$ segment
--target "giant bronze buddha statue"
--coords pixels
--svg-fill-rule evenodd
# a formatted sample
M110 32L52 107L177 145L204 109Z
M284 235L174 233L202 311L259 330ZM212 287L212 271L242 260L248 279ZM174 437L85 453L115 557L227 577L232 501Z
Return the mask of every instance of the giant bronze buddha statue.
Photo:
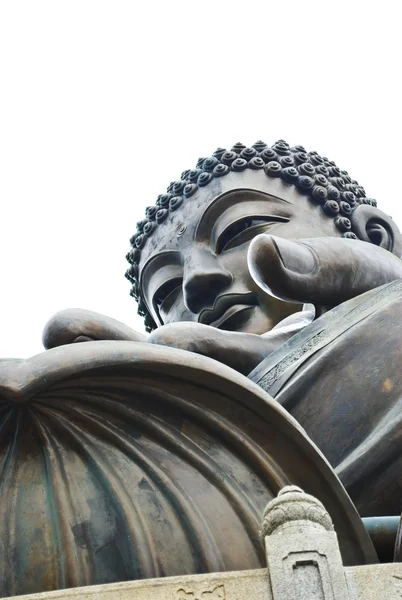
M9 360L0 361L0 596L99 583L182 574L257 568L265 563L257 533L263 508L285 484L299 485L322 500L334 522L345 564L364 564L378 560L361 518L400 514L402 499L400 413L402 386L400 373L401 234L392 219L379 210L359 184L327 158L280 140L271 147L260 141L248 148L238 143L230 150L219 149L171 185L146 212L131 240L128 276L148 337L112 319L86 310L70 309L52 316L44 331L45 352L27 361Z
M147 219L139 223L128 259L132 264L127 274L150 334L148 342L174 346L215 358L257 381L296 418L331 462L363 516L400 514L402 506L402 437L399 431L399 408L401 400L399 321L399 283L388 285L402 277L402 236L394 221L377 208L376 200L367 198L364 189L333 162L299 146L292 148L281 139L272 148L259 141L249 149L237 143L230 152L219 148L212 157L200 160L195 170L183 172L181 180L171 184L154 207L147 209Z

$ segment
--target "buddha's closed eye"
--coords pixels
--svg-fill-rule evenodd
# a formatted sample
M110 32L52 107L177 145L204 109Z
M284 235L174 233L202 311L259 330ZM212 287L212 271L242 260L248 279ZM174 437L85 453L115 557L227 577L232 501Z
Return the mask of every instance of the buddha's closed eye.
M266 216L262 217L248 217L241 219L230 225L222 232L218 238L216 246L216 254L219 254L249 241L254 237L265 230L268 225L278 222L287 222L290 220L284 217L270 216Z
M159 287L154 296L153 301L155 307L158 311L162 310L167 311L176 299L177 295L181 290L182 284L182 278L178 277L169 280Z

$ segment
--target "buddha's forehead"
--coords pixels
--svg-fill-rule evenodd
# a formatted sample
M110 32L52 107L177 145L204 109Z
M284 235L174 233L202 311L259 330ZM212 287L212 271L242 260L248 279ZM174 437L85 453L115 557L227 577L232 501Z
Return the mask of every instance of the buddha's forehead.
M284 199L288 205L301 209L300 202L307 201L307 197L302 195L293 185L284 183L281 179L269 177L261 170L255 171L247 170L241 173L232 172L223 177L212 180L207 186L198 188L194 195L184 201L176 211L170 211L166 220L158 225L152 234L147 240L141 252L139 267L141 272L144 265L155 256L160 253L168 251L183 251L194 239L195 233L200 220L206 221L206 226L210 225L212 230L214 218L212 207L217 199L224 195L228 196L228 203L236 204L241 199L251 198L251 194L247 197L247 192L261 192L277 198ZM240 189L245 194L239 194ZM237 194L230 195L232 191ZM252 206L253 200L249 199Z

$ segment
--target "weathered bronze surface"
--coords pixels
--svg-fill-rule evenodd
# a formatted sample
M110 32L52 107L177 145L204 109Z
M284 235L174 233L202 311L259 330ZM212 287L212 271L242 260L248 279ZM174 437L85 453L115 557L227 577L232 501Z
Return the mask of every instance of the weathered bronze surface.
M263 507L288 482L301 483L325 503L336 524L345 564L358 564L376 560L369 539L353 506L331 468L294 419L254 383L229 368L214 361L185 352L141 343L105 341L71 345L50 350L27 361L15 361L0 363L1 403L0 593L4 596L99 583L184 574L263 567L263 548L258 537Z
M402 304L402 280L398 280L350 300L328 312L291 339L258 366L250 375L300 422L334 467L360 513L364 517L400 514L402 499L402 445L400 404L401 400L400 345L400 319Z
M280 141L271 148L259 141L249 149L238 143L229 151L220 149L172 184L147 211L131 241L128 276L149 334L147 338L108 317L77 309L56 314L43 332L46 352L30 360L0 362L1 458L0 591L5 595L137 578L258 567L262 562L257 530L263 508L284 484L296 484L322 501L332 516L347 565L375 561L371 543L359 515L372 518L400 515L402 502L400 405L402 394L400 330L402 287L402 237L396 225L349 175L327 159ZM401 536L393 531L377 536L382 558L391 556L396 535L396 559L400 559Z
M395 562L400 562L399 556L395 556L397 549L397 539L400 522L400 517L394 516L370 517L363 518L364 524L372 540L377 552L380 562L391 563L395 560Z

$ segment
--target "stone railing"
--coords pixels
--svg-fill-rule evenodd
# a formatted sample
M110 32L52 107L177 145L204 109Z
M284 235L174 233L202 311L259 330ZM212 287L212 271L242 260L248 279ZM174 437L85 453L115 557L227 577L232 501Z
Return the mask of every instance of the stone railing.
M71 589L17 597L13 599L36 600L234 600L398 600L402 598L402 563L385 564L351 567L343 567L337 537L330 517L321 502L294 486L289 486L282 489L277 498L268 504L263 517L261 535L266 551L267 569L152 579Z

